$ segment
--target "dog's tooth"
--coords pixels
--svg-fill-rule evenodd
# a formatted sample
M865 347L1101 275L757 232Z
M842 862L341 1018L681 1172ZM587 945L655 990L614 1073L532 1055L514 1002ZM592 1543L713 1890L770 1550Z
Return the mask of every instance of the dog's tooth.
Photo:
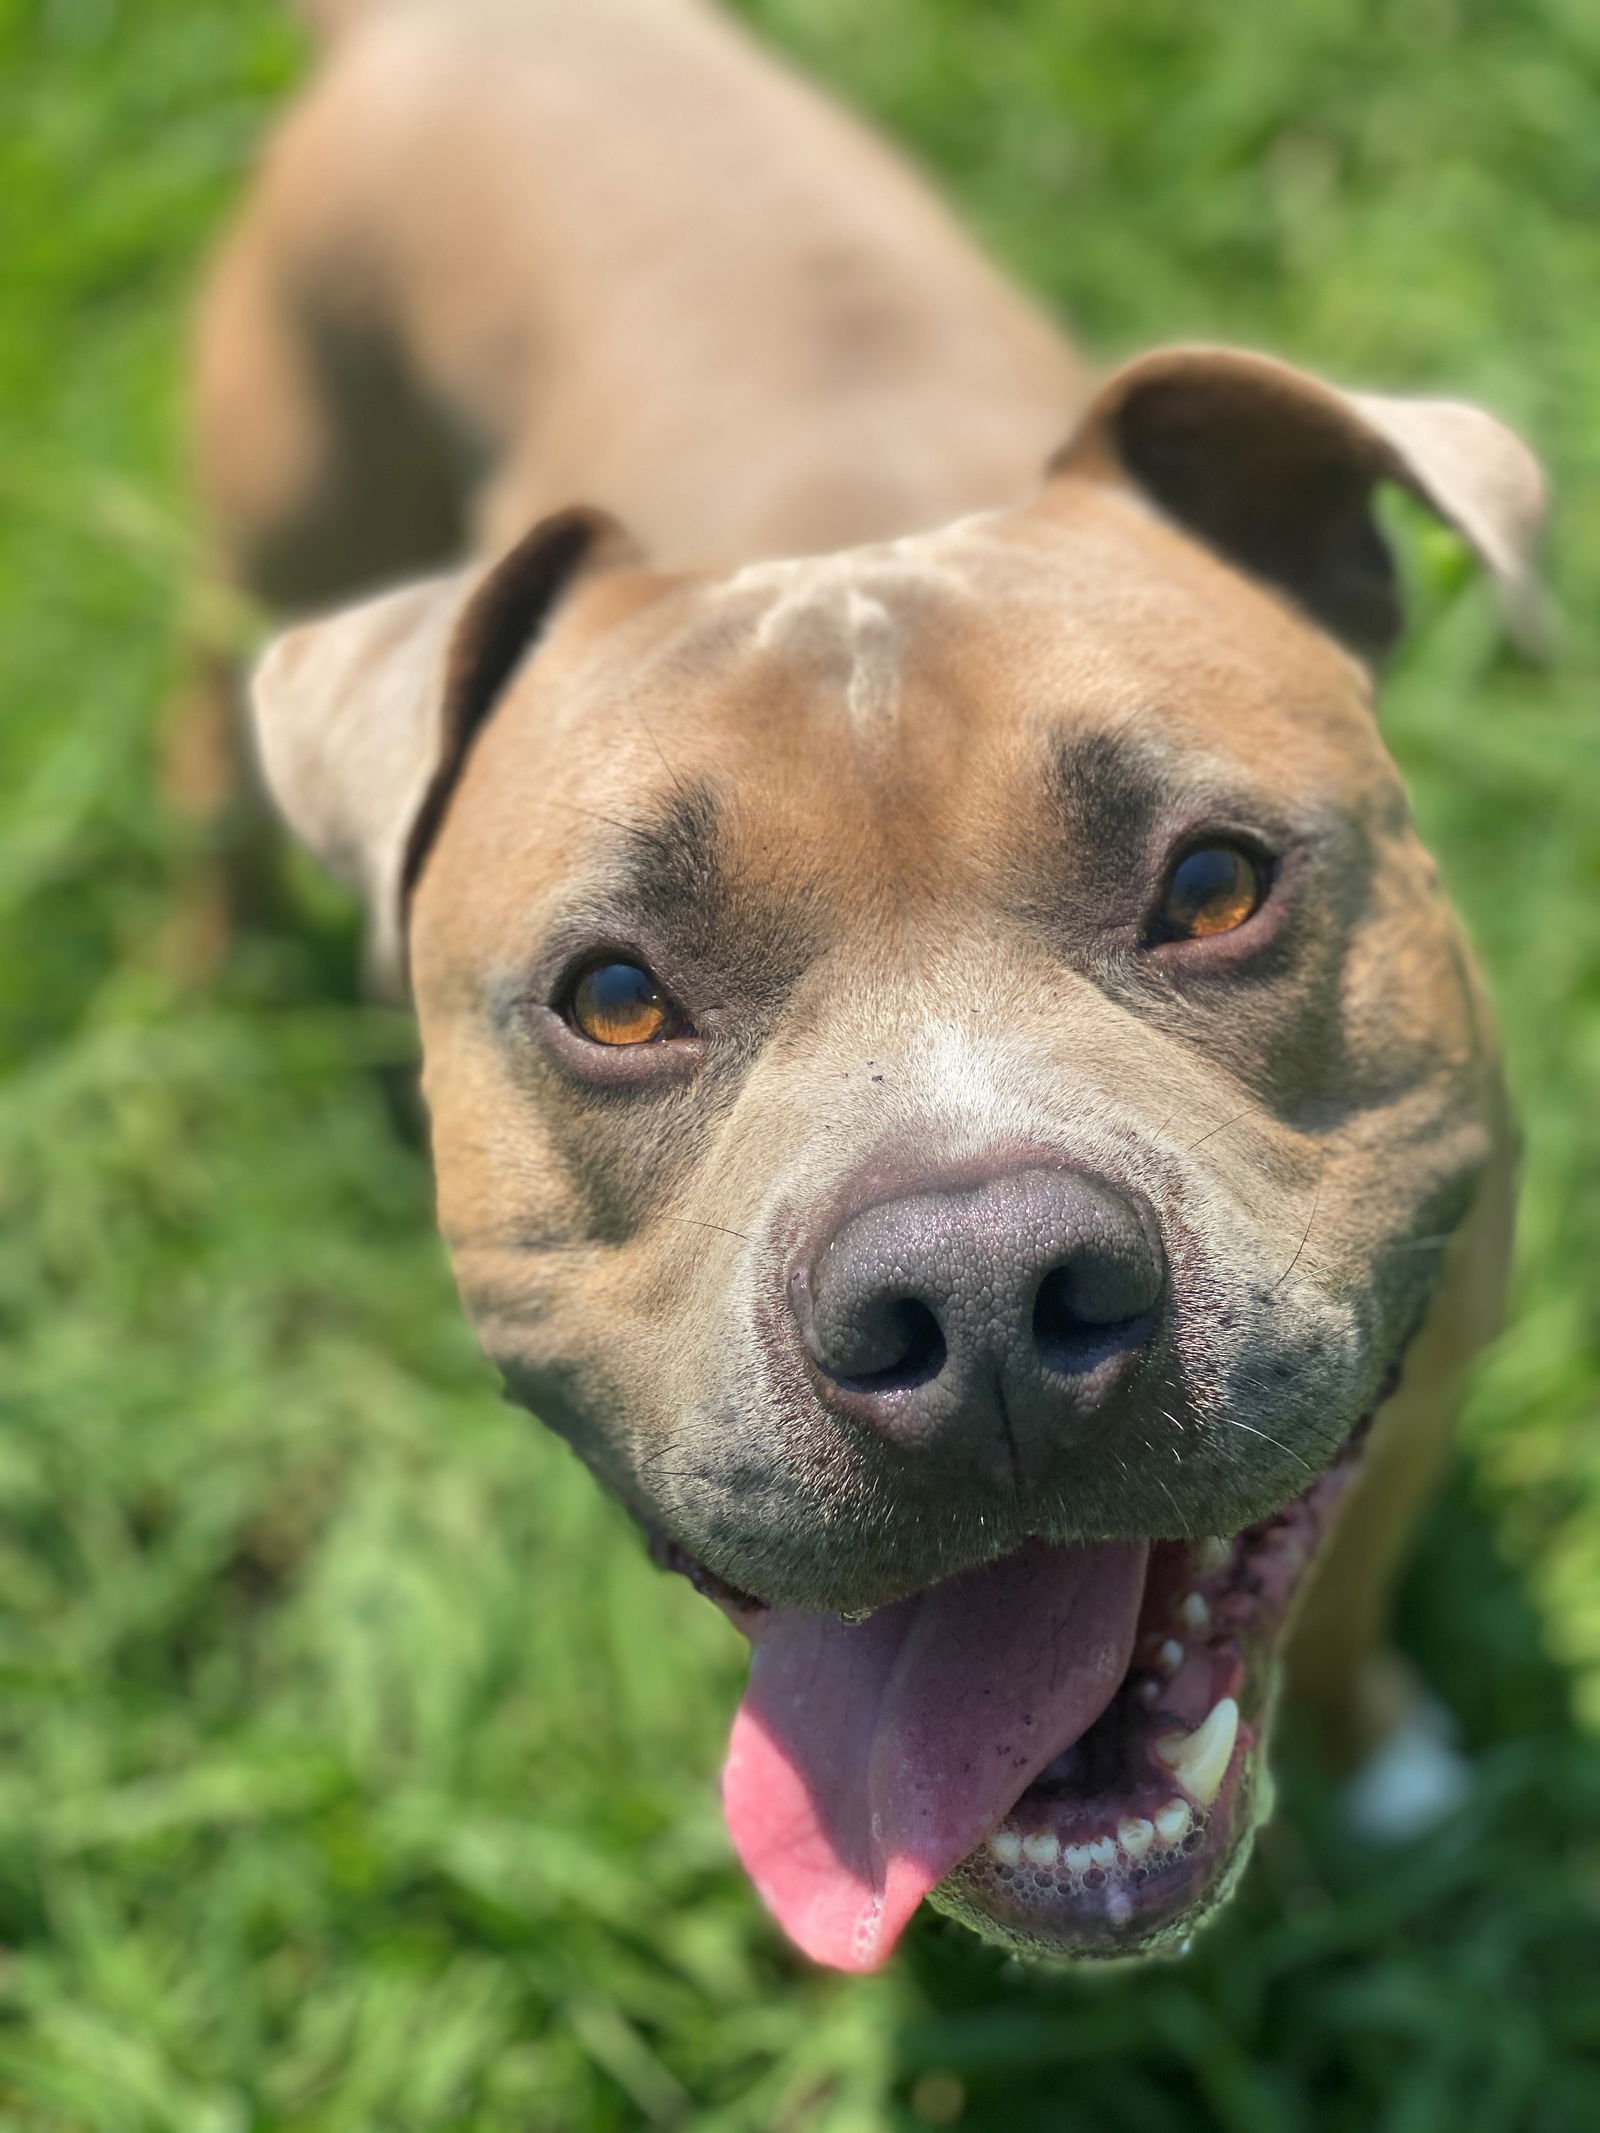
M1116 1863L1117 1852L1115 1839L1108 1834L1091 1840L1087 1848L1091 1859L1094 1864L1106 1869L1113 1867Z
M1216 1799L1233 1753L1239 1722L1239 1709L1236 1700L1230 1697L1220 1700L1193 1733L1164 1735L1154 1742L1155 1752L1196 1804L1207 1809Z
M1001 1864L1016 1865L1022 1856L1022 1838L1014 1831L1000 1830L993 1833L988 1840L988 1850Z
M1050 1833L1036 1833L1025 1837L1021 1844L1022 1855L1032 1864L1048 1867L1056 1863L1060 1847L1058 1838Z
M1136 1700L1145 1708L1153 1708L1163 1694L1162 1683L1153 1676L1148 1676L1137 1683L1133 1691Z
M1169 1678L1176 1675L1181 1669L1186 1657L1185 1647L1175 1639L1169 1637L1162 1642L1155 1655L1157 1665Z
M1207 1635L1211 1626L1211 1610L1204 1596L1197 1591L1190 1590L1184 1597L1177 1611L1185 1629L1197 1637Z
M1175 1797L1156 1810L1153 1819L1155 1830L1166 1845L1175 1845L1188 1833L1192 1822L1192 1811L1187 1801Z
M1065 1846L1062 1855L1065 1864L1070 1871L1080 1873L1087 1871L1094 1861L1091 1849L1087 1845L1074 1845Z
M1194 1549L1194 1560L1198 1573L1203 1576L1212 1575L1224 1568L1232 1561L1233 1543L1228 1539L1217 1536L1210 1536L1197 1543Z
M1144 1856L1150 1849L1155 1837L1155 1829L1151 1821L1141 1817L1128 1817L1118 1825L1117 1839L1122 1851L1130 1858L1136 1860Z

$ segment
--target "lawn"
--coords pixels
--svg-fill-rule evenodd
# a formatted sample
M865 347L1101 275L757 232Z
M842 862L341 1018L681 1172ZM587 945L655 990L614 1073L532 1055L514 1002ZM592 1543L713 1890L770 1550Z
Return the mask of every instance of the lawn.
M1386 727L1501 998L1527 1153L1516 1322L1473 1387L1459 1472L1423 1539L1404 1603L1405 1642L1459 1716L1476 1779L1460 1813L1410 1849L1373 1855L1345 1836L1327 1783L1291 1757L1284 1806L1238 1904L1185 1963L1090 1979L1018 1969L929 1919L888 1974L858 1982L811 1973L778 1943L730 1861L711 1782L741 1669L733 1638L687 1587L663 1578L555 1443L499 1401L462 1328L431 1224L404 1019L359 1003L352 915L297 864L206 987L183 981L177 885L193 874L195 834L161 798L159 734L194 619L196 529L183 492L182 346L196 267L305 51L280 0L0 0L0 1286L0 2126L42 2133L511 2133L665 2126L844 2133L935 2125L1074 2133L1575 2133L1600 2125L1600 730L1600 9L1563 0L750 0L768 33L914 145L996 252L1107 355L1190 332L1263 344L1354 383L1477 394L1516 421L1549 458L1561 496L1551 566L1565 621L1554 660L1530 668L1500 646L1491 601L1447 538L1406 522L1416 626L1388 686Z

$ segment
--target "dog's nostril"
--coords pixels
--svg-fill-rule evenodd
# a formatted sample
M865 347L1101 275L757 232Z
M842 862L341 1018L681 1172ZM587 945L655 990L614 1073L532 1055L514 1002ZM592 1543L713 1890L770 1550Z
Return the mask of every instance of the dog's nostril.
M1142 1346L1153 1327L1149 1311L1127 1308L1137 1299L1094 1295L1094 1284L1085 1282L1079 1269L1064 1264L1051 1270L1040 1284L1033 1309L1032 1328L1035 1347L1046 1368L1062 1374L1076 1374L1103 1358L1109 1349Z
M879 1393L909 1389L937 1378L947 1359L947 1345L939 1320L926 1304L915 1298L899 1298L888 1303L877 1316L873 1348L888 1359L871 1367L839 1374L839 1382L848 1389Z
M969 1446L1013 1471L1022 1432L1041 1461L1060 1438L1105 1408L1156 1331L1166 1281L1165 1260L1151 1214L1128 1194L1079 1172L1040 1167L948 1180L930 1179L924 1189L868 1202L845 1216L789 1281L792 1319L824 1393L853 1425L865 1424L902 1447Z

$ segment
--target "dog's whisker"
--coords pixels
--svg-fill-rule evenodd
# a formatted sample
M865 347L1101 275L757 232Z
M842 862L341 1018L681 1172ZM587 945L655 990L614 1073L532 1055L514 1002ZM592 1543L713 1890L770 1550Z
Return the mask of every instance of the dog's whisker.
M753 1241L747 1234L723 1225L696 1218L664 1212L660 1214L659 1219L676 1222L725 1235L749 1244Z
M688 780L670 764L652 724L642 711L638 714L639 724L656 755L674 791L681 796L691 796L693 789Z
M1182 1532L1187 1524L1181 1508L1167 1483L1158 1475L1151 1476L1171 1506L1178 1521L1178 1530Z
M637 826L609 814L569 801L552 797L547 803L581 815L589 819L607 824L626 835L635 835Z
M655 1455L640 1457L635 1462L635 1470L639 1473L659 1474L670 1473L669 1460L675 1447L668 1445Z
M1271 1445L1294 1461L1308 1477L1315 1479L1320 1470L1299 1453L1269 1433L1254 1426L1233 1415L1224 1415L1219 1418L1225 1426L1243 1431Z
M1298 1264L1306 1248L1318 1210L1326 1163L1326 1150L1323 1149L1310 1210L1302 1237L1291 1260L1268 1293L1275 1294L1289 1278Z
M1210 1130L1188 1145L1187 1152L1192 1152L1200 1146L1249 1115L1248 1109L1243 1109Z

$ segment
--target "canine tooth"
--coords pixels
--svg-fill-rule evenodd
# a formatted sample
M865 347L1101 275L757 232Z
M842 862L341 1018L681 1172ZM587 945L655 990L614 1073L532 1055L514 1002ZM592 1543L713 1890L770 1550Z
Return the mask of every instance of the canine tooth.
M1201 1575L1211 1575L1227 1566L1232 1559L1233 1545L1230 1540L1216 1536L1210 1536L1198 1543L1194 1552L1196 1567Z
M1117 1839L1123 1852L1130 1858L1136 1860L1144 1856L1149 1850L1154 1840L1155 1830L1152 1822L1142 1817L1128 1817L1118 1825Z
M1196 1591L1190 1591L1184 1597L1179 1608L1179 1615L1186 1629L1193 1635L1201 1636L1209 1632L1211 1625L1211 1610L1203 1595Z
M1052 1866L1056 1863L1060 1847L1058 1839L1051 1833L1030 1834L1021 1841L1021 1852L1031 1863L1040 1866Z
M1192 1820L1192 1813L1187 1801L1174 1797L1156 1811L1153 1818L1155 1829L1165 1844L1177 1844L1188 1833Z
M1106 1835L1092 1839L1087 1848L1092 1862L1100 1867L1108 1869L1116 1864L1116 1842L1111 1836Z
M1063 1859L1069 1870L1078 1873L1085 1872L1094 1862L1091 1850L1087 1845L1069 1845L1064 1848Z
M1162 1683L1151 1675L1139 1681L1133 1692L1138 1702L1146 1708L1153 1708L1159 1700L1162 1693Z
M988 1841L988 1849L995 1858L1008 1865L1015 1865L1022 1856L1022 1840L1018 1834L1012 1831L1000 1830L991 1835Z
M1196 1804L1204 1808L1214 1803L1230 1762L1237 1736L1239 1713L1237 1702L1231 1697L1219 1700L1196 1730L1188 1734L1167 1734L1154 1742L1155 1752Z
M1161 1670L1169 1676L1176 1675L1183 1665L1186 1655L1184 1646L1175 1639L1167 1638L1162 1642L1156 1655L1157 1662Z

